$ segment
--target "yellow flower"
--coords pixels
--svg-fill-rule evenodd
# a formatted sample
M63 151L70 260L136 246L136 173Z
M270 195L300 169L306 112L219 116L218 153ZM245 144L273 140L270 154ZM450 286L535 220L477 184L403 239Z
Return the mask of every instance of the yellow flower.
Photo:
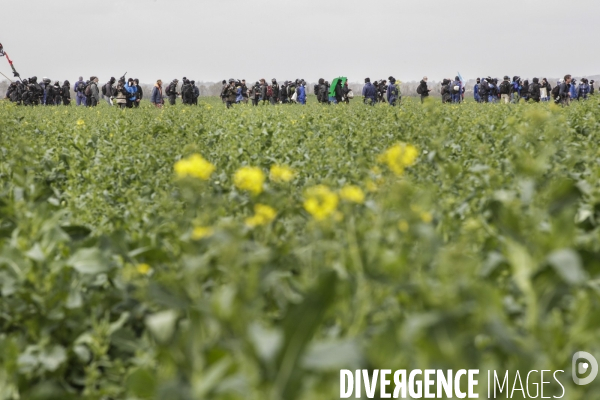
M215 169L215 166L198 154L193 154L187 158L179 161L175 164L174 168L176 173L179 178L183 178L187 176L192 176L204 180L208 180Z
M323 220L335 212L338 204L338 196L330 190L327 186L322 185L318 185L311 188L306 191L306 199L303 204L306 211L310 213L316 220Z
M404 233L408 232L409 228L409 225L407 221L405 220L401 220L400 222L399 220L398 226L399 230Z
M256 195L261 193L263 189L263 184L265 180L265 176L263 172L260 168L256 167L251 167L247 166L239 169L236 172L234 176L234 183L236 187L240 189L249 191Z
M267 205L260 204L256 204L254 208L255 215L246 219L245 222L249 227L254 227L262 225L266 225L273 221L276 215L276 210L271 207Z
M147 275L150 272L151 268L148 264L144 263L139 263L141 264L137 264L136 268L137 272L143 275Z
M204 238L211 237L214 232L213 228L211 227L206 227L198 226L193 229L192 234L191 236L193 240L200 240Z
M400 143L391 147L379 156L378 161L387 164L390 169L397 175L402 175L406 167L413 165L418 155L417 149L413 145Z
M294 171L290 168L286 166L273 165L270 170L270 177L272 181L279 182L288 182L293 179L294 175Z
M76 126L81 126L85 125L85 121L82 119L78 119L76 123L78 125Z
M421 220L426 223L430 223L431 222L433 218L431 213L427 212L421 212L420 215Z
M363 191L360 187L353 185L346 185L341 189L340 193L340 197L344 200L360 204L364 203L365 195Z

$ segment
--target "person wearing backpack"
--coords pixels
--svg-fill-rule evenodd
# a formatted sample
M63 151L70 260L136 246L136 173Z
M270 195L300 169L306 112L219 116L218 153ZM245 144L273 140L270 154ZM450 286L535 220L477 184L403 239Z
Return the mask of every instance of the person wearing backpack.
M572 79L570 83L569 93L570 95L570 99L571 101L578 100L578 92L577 81L576 79Z
M274 105L278 102L279 88L279 87L275 78L272 79L272 83L267 89L267 95L271 104Z
M97 85L98 81L98 77L92 76L86 89L86 93L87 101L90 107L94 107L97 106L100 100L100 93L99 89Z
M168 95L170 105L175 105L176 103L176 98L178 94L177 89L178 80L174 79L168 86L166 92L167 97ZM222 89L221 96L223 100L223 91Z
M288 102L288 94L287 89L288 81L284 81L284 83L280 86L279 91L279 101L283 104L289 103Z
M66 106L70 105L71 100L70 87L70 82L67 80L65 80L61 89L62 103L65 107Z
M137 98L137 89L134 82L133 78L129 78L125 87L125 89L127 92L127 98L126 107L129 108L133 108L133 105Z
M489 86L488 82L486 78L481 78L481 79L478 86L478 93L480 100L479 102L483 103L487 103L489 100Z
M514 76L511 85L511 101L515 104L519 102L521 95L521 89L522 89L520 77L516 76Z
M236 102L237 92L235 81L234 79L229 79L229 83L225 90L226 103L226 107L229 109Z
M92 105L92 101L91 96L92 98L91 83L92 79L86 81L86 86L84 90L84 94L86 98L86 107L91 107Z
M79 106L86 106L86 101L84 92L86 84L83 80L83 77L80 76L78 81L75 83L74 88L73 88L76 94L76 105Z
M457 75L451 85L452 102L455 103L461 103L462 83Z
M428 89L427 82L428 78L425 76L420 82L419 86L417 88L417 94L419 94L421 99L421 103L423 104L425 99L429 96L429 91L430 93L431 89Z
M594 94L594 82L595 82L594 80L590 80L589 87L590 85L590 93L589 91L590 96L593 96Z
M510 79L508 76L504 76L504 78L502 82L499 86L499 91L501 98L501 102L505 104L509 104L510 102L510 94L511 88Z

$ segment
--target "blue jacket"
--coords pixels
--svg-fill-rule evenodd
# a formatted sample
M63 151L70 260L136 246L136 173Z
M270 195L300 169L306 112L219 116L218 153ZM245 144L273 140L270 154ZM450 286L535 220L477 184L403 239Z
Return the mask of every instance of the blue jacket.
M132 95L129 99L131 101L135 101L137 97L136 96L137 88L135 85L131 86L129 86L129 82L125 87L125 89L128 93Z
M475 99L479 99L479 84L476 84L474 87L474 95Z
M585 84L580 84L578 88L578 98L580 98L587 99L590 89L589 85L584 83Z
M394 83L390 83L388 86L386 95L387 95L388 102L389 104L393 104L398 98L398 84Z
M237 94L236 98L236 102L241 102L243 99L242 92L242 88L240 87L242 86L238 87L236 91Z
M302 85L301 85L297 87L297 101L302 104L305 104L306 96L306 90L304 86Z
M370 82L367 82L363 88L362 93L363 97L370 98L374 100L376 99L376 89L374 85Z
M154 104L162 104L162 96L160 91L158 87L156 86L154 86L152 92L150 101Z
M85 85L85 81L77 81L74 86L73 89L75 92L77 97L84 97L86 96L82 93L84 92L78 92L77 89L80 84L83 85Z
M571 99L574 99L578 97L577 95L578 93L578 87L576 87L576 85L572 83L570 88L569 90Z

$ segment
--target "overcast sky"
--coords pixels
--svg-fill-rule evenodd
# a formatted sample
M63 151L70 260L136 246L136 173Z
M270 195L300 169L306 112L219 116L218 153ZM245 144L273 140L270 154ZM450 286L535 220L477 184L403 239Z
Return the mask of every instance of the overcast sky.
M46 76L53 80L73 80L81 74L86 78L96 74L102 82L125 73L149 84L159 78L167 81L184 76L201 81L217 81L230 78L254 80L276 78L280 80L302 78L311 81L343 75L354 81L361 81L368 76L375 80L392 75L404 81L419 80L426 74L432 81L455 76L458 70L466 80L483 75L488 76L557 77L569 73L576 76L600 74L600 47L596 46L600 32L600 0L233 0L0 0L0 41L23 77ZM10 69L5 60L0 60L0 71L9 76Z

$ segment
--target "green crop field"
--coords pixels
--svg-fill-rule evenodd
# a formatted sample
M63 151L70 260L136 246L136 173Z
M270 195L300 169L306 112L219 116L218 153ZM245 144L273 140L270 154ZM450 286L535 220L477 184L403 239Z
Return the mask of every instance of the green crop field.
M486 371L557 370L568 399L593 399L600 389L600 380L578 388L571 379L571 356L578 350L600 353L600 109L598 97L564 108L546 104L482 104L442 105L438 99L423 105L415 99L405 99L400 107L365 106L356 98L351 105L320 106L311 98L308 105L240 106L228 110L216 99L203 100L198 107L175 106L159 110L146 103L138 110L114 110L103 103L95 109L70 107L18 107L0 100L0 399L93 399L328 400L340 398L340 369L480 369L480 383L486 380ZM548 384L544 396L561 395L561 386Z

